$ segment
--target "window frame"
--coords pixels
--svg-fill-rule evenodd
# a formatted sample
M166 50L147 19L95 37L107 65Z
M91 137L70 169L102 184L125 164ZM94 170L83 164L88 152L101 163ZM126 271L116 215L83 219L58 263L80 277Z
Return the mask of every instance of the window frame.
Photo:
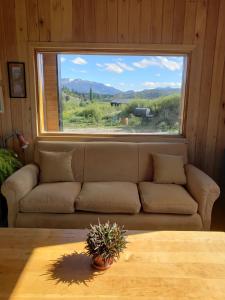
M186 121L187 117L188 95L190 76L191 56L195 46L193 45L159 44L115 44L93 43L73 43L44 42L40 43L29 43L29 62L30 80L35 84L30 86L31 100L32 117L33 133L35 137L39 139L76 140L93 140L100 139L107 140L144 141L174 140L175 141L186 138ZM38 64L37 55L42 52L47 53L58 53L62 52L68 54L112 54L119 55L123 54L132 55L163 55L174 56L185 55L187 59L184 74L185 78L183 79L185 83L183 94L181 122L182 122L181 133L177 134L131 133L88 133L88 134L72 132L53 132L44 130L44 120L43 101L42 97L43 93L40 89L40 84L38 76Z

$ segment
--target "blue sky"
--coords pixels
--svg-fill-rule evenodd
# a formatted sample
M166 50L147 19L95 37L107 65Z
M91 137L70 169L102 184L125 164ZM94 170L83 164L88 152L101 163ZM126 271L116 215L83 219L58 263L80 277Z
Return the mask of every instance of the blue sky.
M123 91L132 90L136 91L146 89L151 89L159 87L181 87L184 61L184 57L180 56L137 56L115 55L83 55L59 54L59 60L61 64L61 78L80 79L99 82L109 86L112 86Z

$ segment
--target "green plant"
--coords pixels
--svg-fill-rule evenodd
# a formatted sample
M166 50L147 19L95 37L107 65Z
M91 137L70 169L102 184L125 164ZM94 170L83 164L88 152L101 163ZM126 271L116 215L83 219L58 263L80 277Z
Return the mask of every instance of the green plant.
M19 160L14 152L6 149L0 149L0 185L2 184L4 180L8 177L14 172L21 167L22 167L22 163Z
M90 229L87 236L86 245L85 249L87 250L87 254L94 257L101 256L105 260L118 258L120 254L126 247L127 242L126 240L125 233L126 231L121 227L115 223L112 224L108 221L107 223L103 224L100 223L95 225L90 225Z

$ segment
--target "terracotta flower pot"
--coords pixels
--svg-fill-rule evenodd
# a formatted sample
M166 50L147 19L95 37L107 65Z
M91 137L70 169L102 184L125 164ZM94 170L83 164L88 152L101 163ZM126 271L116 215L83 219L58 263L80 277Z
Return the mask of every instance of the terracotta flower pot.
M93 267L99 270L105 270L109 268L112 264L113 263L113 259L112 258L106 259L102 258L100 255L98 256L93 257L92 262L93 260L92 265Z

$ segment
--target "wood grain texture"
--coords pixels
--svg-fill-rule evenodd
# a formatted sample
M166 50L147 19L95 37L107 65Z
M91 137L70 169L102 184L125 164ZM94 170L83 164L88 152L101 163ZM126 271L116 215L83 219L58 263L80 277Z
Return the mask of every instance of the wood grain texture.
M1 268L0 279L0 299L42 299L44 294L47 299L71 299L71 295L76 295L76 299L162 299L172 300L181 299L187 300L194 299L204 300L209 299L223 300L225 296L225 232L154 232L132 231L128 232L128 247L121 255L119 260L113 264L111 268L103 272L97 272L90 266L91 260L83 252L87 231L81 230L19 229L0 229L0 264Z
M163 11L163 15L162 34L162 43L172 43L173 35L173 29L174 13L173 15L174 7L174 0L166 0L168 1L164 1Z
M48 131L58 131L59 129L59 120L58 103L58 99L57 66L57 59L56 54L52 53L47 53L43 55L43 57L44 67L43 72L45 92L44 103L45 110L46 116L46 126L45 130Z
M213 72L212 79L212 83L210 99L209 112L208 124L206 146L205 163L205 167L207 172L212 175L214 174L215 152L217 130L218 128L218 117L219 117L222 88L225 57L225 37L224 33L225 27L225 17L224 19L225 11L225 1L220 1L219 18L216 45L215 51Z
M192 51L191 62L189 87L189 91L188 98L186 126L187 130L187 137L191 146L188 150L189 150L189 156L190 162L195 163L195 146L196 142L197 122L200 113L198 109L199 107L199 97L201 83L202 67L203 53L205 36L207 15L207 6L205 1L199 1L197 7L196 17L195 34L195 41L196 48Z
M24 17L28 20L27 21L28 37L29 41L35 41L39 40L39 29L38 10L38 0L26 0L26 8L25 12L26 16Z
M128 42L129 28L129 0L118 0L118 42L120 43L124 43Z
M51 41L51 4L50 0L38 0L38 5L39 23L39 40L42 41Z
M24 132L31 142L34 136L32 132L36 126L32 126L33 114L35 110L31 105L35 90L33 76L26 67L28 96L27 100L10 100L8 93L8 77L6 65L7 60L23 61L26 63L32 60L28 55L27 48L29 42L49 42L88 43L112 43L119 46L136 43L144 44L161 45L163 50L167 44L180 45L192 44L195 48L191 56L190 74L188 92L185 134L189 143L189 150L190 160L211 175L217 176L222 162L224 122L223 113L224 94L223 89L225 41L224 34L225 27L224 20L224 0L28 0L2 0L0 8L0 39L1 47L0 60L2 72L5 107L5 113L0 115L0 135L4 135L17 128Z
M185 1L175 0L174 4L174 8L173 25L173 43L178 44L183 42L184 29L185 15L185 9L186 5Z
M185 15L184 24L183 43L192 44L194 40L195 36L195 31L196 15L197 5L197 1L189 0L186 1ZM213 10L214 12L214 9Z
M219 11L220 1L215 0L209 2L207 19L205 39L204 46L202 73L201 78L201 83L199 101L199 106L198 110L201 110L201 116L198 120L197 125L196 148L195 150L196 154L196 161L198 165L201 169L205 170L205 163L204 165L206 147L205 149L207 129L207 125L209 113L209 108L211 88L212 77L214 60L214 55L216 43L217 28Z

